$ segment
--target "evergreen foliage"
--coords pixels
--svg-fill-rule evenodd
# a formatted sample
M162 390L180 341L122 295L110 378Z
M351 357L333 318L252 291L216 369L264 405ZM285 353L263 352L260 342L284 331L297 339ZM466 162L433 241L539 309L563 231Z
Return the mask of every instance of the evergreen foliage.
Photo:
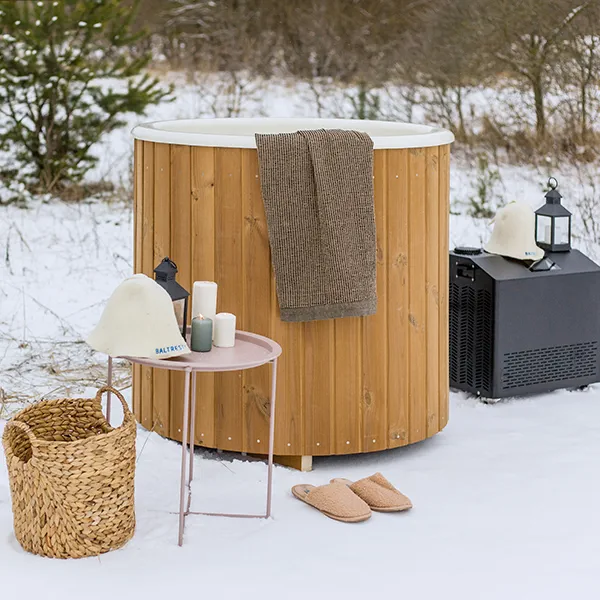
M124 124L122 115L129 112L142 114L149 105L157 103L171 92L143 71L151 57L148 53L131 53L131 48L146 36L143 31L134 31L132 27L138 0L126 4L119 0L57 0L51 1L1 2L0 8L0 145L11 153L14 176L47 192L58 189L67 181L79 181L96 160L89 150L105 134Z

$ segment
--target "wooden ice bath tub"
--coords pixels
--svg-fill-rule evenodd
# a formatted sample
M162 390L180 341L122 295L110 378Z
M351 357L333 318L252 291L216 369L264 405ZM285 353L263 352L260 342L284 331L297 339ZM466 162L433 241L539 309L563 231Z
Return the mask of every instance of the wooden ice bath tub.
M279 363L275 450L281 462L308 468L311 456L370 452L407 445L436 434L448 421L448 241L450 132L429 127L397 123L315 119L215 119L159 122L135 127L135 270L153 277L153 268L167 255L179 265L178 282L191 291L194 280L215 280L219 285L218 310L236 313L239 328L270 336L284 347ZM374 175L378 249L378 312L375 316L303 323L282 323L279 318L254 138L254 132L283 132L311 128L349 128L368 132L374 140ZM267 454L269 375L268 366L239 373L199 374L197 387L196 443L205 447L258 454ZM180 441L183 374L153 371L139 366L134 368L134 413L143 426Z

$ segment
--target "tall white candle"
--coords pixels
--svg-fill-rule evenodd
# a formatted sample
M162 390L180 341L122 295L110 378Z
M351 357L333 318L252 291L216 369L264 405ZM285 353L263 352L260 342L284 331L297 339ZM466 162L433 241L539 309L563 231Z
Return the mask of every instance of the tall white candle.
M235 344L236 316L230 313L219 313L215 316L213 329L214 335L214 345L218 347L233 347Z
M192 312L191 317L192 319L201 314L206 318L211 319L214 325L214 321L216 313L217 297L217 283L208 281L197 281L193 283L192 304ZM213 327L213 340L214 338L214 326Z

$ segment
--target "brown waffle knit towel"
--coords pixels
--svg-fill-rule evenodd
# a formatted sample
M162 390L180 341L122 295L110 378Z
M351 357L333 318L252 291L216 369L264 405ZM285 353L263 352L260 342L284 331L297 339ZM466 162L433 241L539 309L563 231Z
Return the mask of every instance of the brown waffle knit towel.
M360 132L339 130L312 130L270 135L256 133L262 195L265 207L281 320L286 321L301 321L370 315L377 311L376 283L376 237L373 188L373 143L368 135Z

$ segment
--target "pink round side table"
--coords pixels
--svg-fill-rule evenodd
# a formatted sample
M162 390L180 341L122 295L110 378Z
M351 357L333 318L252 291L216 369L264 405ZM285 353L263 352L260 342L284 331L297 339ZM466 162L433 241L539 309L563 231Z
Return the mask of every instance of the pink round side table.
M272 481L274 441L277 360L283 349L273 340L250 332L236 331L235 347L229 348L214 347L210 352L194 352L174 358L164 359L141 358L125 356L120 357L132 363L148 366L154 368L181 371L185 371L182 435L182 450L180 484L179 528L178 545L182 546L185 523L185 517L190 514L252 518L268 518L271 513ZM196 400L196 372L217 372L243 370L257 367L270 362L272 376L270 402L268 469L266 511L264 515L213 513L195 512L191 511L191 483L193 479L194 435L195 418L190 418L190 403L191 414L195 416ZM108 384L112 383L112 360L109 356L108 369ZM110 418L110 396L109 395L106 418ZM188 491L186 508L185 495L186 486Z

